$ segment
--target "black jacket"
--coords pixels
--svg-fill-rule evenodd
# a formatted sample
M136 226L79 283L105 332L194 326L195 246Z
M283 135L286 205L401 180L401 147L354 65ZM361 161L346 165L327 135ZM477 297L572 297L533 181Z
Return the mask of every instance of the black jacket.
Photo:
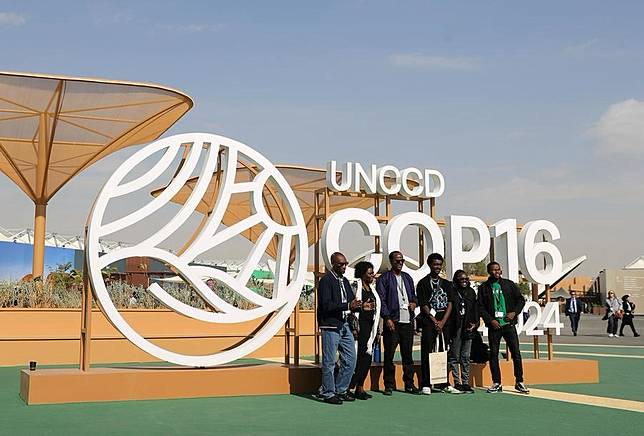
M418 305L421 309L417 319L420 326L428 325L432 322L423 310L423 306L427 306L431 309L430 302L434 292L431 286L431 277L427 275L419 281L416 287L416 291L418 300ZM453 287L452 282L442 278L440 278L440 287L446 292L447 296L448 302L454 304L453 297ZM454 311L454 306L448 322L450 324ZM437 317L438 320L442 319L442 314Z
M478 328L480 318L477 297L475 292L470 286L464 289L460 289L454 286L454 296L453 309L450 318L454 334L456 334L458 327L462 325L466 329L471 324L476 324L475 332ZM461 295L465 303L465 316L460 316L460 305ZM461 333L465 336L466 330Z
M518 288L516 284L512 281L504 278L500 278L499 283L504 296L507 313L512 312L516 315L510 324L516 324L525 304L525 300ZM478 291L478 302L480 314L484 321L486 326L490 326L491 321L495 319L494 312L492 285L493 281L489 278L488 280L480 285Z
M338 280L332 271L328 271L322 278L319 283L318 290L318 305L317 312L318 324L320 328L328 327L339 328L343 322L343 312L349 310L349 303L354 300L355 296L353 289L346 277L342 277L347 296L347 302L342 304L342 296Z
M585 303L578 298L576 298L576 304L577 314L581 314L584 310L585 306ZM573 313L570 311L572 310L571 305L572 298L567 298L565 304L565 315L568 316Z

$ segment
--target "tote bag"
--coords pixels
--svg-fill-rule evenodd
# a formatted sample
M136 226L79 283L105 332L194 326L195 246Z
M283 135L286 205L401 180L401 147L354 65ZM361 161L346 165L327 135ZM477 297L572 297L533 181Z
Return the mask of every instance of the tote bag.
M442 333L437 337L433 351L429 355L430 384L438 384L447 383L448 378L447 371L447 348L445 344L444 337Z

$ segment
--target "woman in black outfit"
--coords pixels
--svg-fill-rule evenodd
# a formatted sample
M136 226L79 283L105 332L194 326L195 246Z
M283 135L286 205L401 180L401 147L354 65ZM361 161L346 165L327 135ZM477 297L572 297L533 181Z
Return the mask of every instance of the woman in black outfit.
M374 267L370 262L362 261L355 265L355 277L357 280L356 298L363 301L363 306L358 314L359 331L357 337L357 361L355 371L351 382L351 386L355 386L355 398L361 400L366 400L373 397L365 391L363 385L372 362L373 345L377 335L378 323L378 315L380 312L380 298L373 288L375 278Z
M630 326L633 333L634 337L640 336L635 329L633 322L635 306L636 305L629 301L629 295L624 295L622 298L622 305L623 315L620 329L619 336L624 336L623 331L625 326Z

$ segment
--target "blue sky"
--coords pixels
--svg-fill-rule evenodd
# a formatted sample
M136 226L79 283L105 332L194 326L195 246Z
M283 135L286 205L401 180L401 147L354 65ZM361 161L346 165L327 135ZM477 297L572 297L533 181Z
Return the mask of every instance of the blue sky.
M439 215L455 213L476 215L490 222L514 216L521 221L542 218L556 222L562 234L561 246L565 260L584 253L590 257L582 271L590 275L605 267L621 266L644 251L644 89L643 2L417 2L349 1L303 2L192 2L186 1L88 2L0 1L1 70L89 76L159 83L186 91L195 99L195 107L171 132L207 131L238 139L261 151L272 161L322 166L329 159L441 169L446 178L446 192L438 203ZM63 189L50 203L48 229L80 235L92 198L119 160L133 151L129 150L95 165ZM6 179L0 186L0 195L15 206L0 219L1 227L32 227L33 210L29 201Z

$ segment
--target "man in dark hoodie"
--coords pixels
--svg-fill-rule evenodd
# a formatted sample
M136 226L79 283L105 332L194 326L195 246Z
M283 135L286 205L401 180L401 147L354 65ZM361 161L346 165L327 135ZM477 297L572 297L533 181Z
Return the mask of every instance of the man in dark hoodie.
M499 362L499 350L501 338L505 340L508 347L513 361L515 381L515 388L518 392L526 394L530 392L523 383L523 370L518 337L515 326L525 304L525 300L515 283L510 280L501 277L502 271L499 263L493 261L486 266L489 276L488 280L480 285L478 291L478 301L480 314L489 330L488 335L490 350L490 367L493 383L487 390L488 393L502 392L501 377Z

